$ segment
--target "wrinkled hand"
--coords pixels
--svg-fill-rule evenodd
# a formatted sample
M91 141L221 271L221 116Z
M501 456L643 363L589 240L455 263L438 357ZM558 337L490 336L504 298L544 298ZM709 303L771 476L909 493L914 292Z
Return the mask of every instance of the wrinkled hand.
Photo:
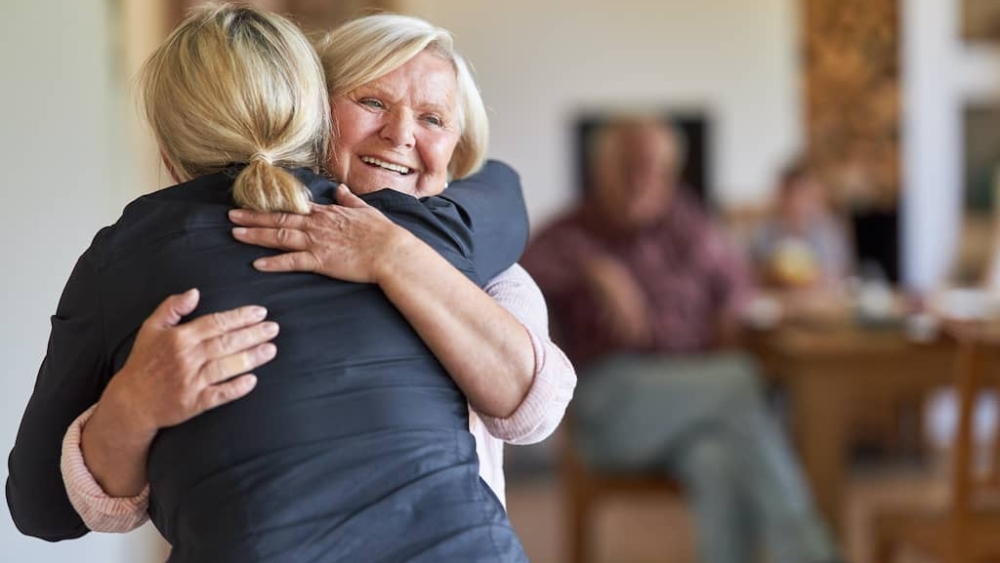
M101 401L105 405L109 402L132 421L137 432L155 433L159 429L179 424L206 411L244 396L256 386L256 377L249 371L272 360L276 354L276 346L270 342L278 333L278 323L264 321L267 312L263 307L249 306L206 315L180 325L181 318L195 309L199 301L199 292L193 289L183 294L171 296L164 300L142 325L128 359L123 367L112 379Z
M233 229L233 236L241 242L289 252L277 256L258 259L253 263L256 269L267 272L311 272L346 281L362 283L378 283L396 250L401 250L413 236L341 185L336 194L339 205L325 205L311 204L311 212L308 216L285 213L266 213L243 210L230 210L230 220L240 226Z
M651 324L647 312L647 306L642 290L633 276L621 262L611 257L598 257L589 261L584 270L587 281L596 298L595 305L615 338L630 345L639 346L648 343L652 336Z

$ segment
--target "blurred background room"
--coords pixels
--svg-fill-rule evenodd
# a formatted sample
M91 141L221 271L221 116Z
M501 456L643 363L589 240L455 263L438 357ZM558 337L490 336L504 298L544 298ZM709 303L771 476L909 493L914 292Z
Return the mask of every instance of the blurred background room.
M252 3L290 15L309 31L328 29L354 15L387 10L419 16L454 32L457 47L471 62L491 115L490 155L519 170L535 235L595 193L599 137L624 117L659 123L674 139L661 180L669 191L683 186L684 200L732 253L747 282L731 308L736 326L703 345L644 340L608 348L675 358L736 349L754 365L764 406L788 445L819 518L830 530L838 562L934 561L936 552L980 546L974 533L1000 511L976 511L957 501L977 492L957 454L997 447L995 396L973 388L989 364L969 360L992 345L991 322L1000 309L1000 2L991 0L260 0ZM7 320L0 333L7 368L0 383L0 451L9 452L45 348L49 317L76 259L99 228L114 221L129 200L171 183L132 96L139 65L197 0L6 0L0 9L1 110L0 145L6 218L0 230L8 241L1 298ZM508 511L532 562L698 562L698 531L691 510L694 492L669 471L605 471L579 450L574 407L556 435L535 447L507 447ZM151 525L126 536L94 534L54 545L18 534L6 509L0 512L0 562L138 563L163 561L165 550ZM628 187L641 181L636 151L618 150L616 166ZM555 335L567 334L552 307ZM645 290L653 283L632 272Z

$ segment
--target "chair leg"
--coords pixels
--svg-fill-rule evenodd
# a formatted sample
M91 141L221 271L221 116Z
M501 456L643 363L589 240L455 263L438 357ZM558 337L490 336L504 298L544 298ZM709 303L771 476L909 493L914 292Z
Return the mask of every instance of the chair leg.
M895 552L895 542L885 532L882 527L876 524L873 528L872 541L872 554L873 560L869 563L893 563Z
M894 559L894 551L892 543L879 538L873 547L874 557L873 561L870 563L892 563Z
M567 518L569 531L569 540L566 545L568 550L566 563L585 563L588 559L588 531L590 500L582 493L571 489L568 493L570 497L567 504L568 510Z
M950 525L948 541L946 545L947 550L947 563L970 563L974 560L971 556L968 543L968 539L963 532L966 525L968 525L968 520L963 520L957 515L953 515L953 519Z

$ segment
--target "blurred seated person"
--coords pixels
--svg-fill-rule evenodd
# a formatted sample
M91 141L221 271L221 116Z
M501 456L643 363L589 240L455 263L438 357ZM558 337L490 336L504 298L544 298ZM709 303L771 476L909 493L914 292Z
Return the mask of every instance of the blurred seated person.
M840 221L829 208L825 186L804 160L797 160L784 169L780 177L773 213L754 231L751 242L751 251L758 279L779 304L783 321L813 323L842 322L850 315L845 280L851 272L853 260L847 233Z
M781 289L837 289L849 273L852 261L846 231L829 208L824 186L804 161L795 161L781 173L774 214L754 234L752 253L759 277L766 285Z
M838 553L823 522L818 519L792 454L762 400L755 364L746 356L723 347L736 333L742 309L752 292L750 272L737 250L677 180L684 149L681 139L664 122L639 118L618 120L596 134L592 148L591 187L584 201L538 235L526 253L524 263L546 294L554 324L580 375L574 410L575 435L584 461L607 472L664 472L679 480L687 492L695 516L701 560L711 563L753 562L762 547L774 563L806 563L838 560Z

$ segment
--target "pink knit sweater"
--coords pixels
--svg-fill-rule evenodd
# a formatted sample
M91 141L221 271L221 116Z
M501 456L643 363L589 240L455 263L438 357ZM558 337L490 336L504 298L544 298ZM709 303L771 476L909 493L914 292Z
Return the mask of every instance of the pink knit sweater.
M505 504L505 483L503 469L503 443L528 444L539 442L551 434L558 425L572 396L576 381L575 371L563 352L550 341L547 308L539 288L523 268L516 264L491 281L484 290L516 317L529 332L535 355L535 371L533 383L522 403L509 418L498 419L470 411L470 430L476 440L481 475L500 500ZM108 496L91 474L84 461L80 447L82 430L93 411L92 406L70 425L63 442L61 468L70 501L91 531L127 532L143 524L149 518L147 513L149 490L148 486L137 496L124 498Z

